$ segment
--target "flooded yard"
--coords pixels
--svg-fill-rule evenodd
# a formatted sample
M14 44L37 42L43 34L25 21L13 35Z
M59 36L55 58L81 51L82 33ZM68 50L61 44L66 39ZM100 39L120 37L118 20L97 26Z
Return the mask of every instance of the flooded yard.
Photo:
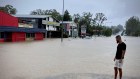
M0 46L0 79L112 79L114 74L114 70L113 69L114 65L114 61L113 61L116 51L117 43L116 45L115 37L113 36L111 37L94 37L91 39L82 39L78 38L74 39L70 38L68 39L64 39L64 41L62 44L60 39L48 39L41 41L24 42L12 43L1 43ZM140 79L140 74L139 76L140 68L140 37L123 37L124 42L127 44L127 49L123 67L124 75L124 79Z

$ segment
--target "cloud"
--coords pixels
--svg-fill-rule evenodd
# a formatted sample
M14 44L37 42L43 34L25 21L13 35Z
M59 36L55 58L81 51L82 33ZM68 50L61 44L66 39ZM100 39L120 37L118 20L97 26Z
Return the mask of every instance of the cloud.
M65 9L67 9L71 14L72 16L74 13L78 13L82 14L84 12L89 12L93 13L94 16L95 14L96 13L101 12L105 14L107 16L109 24L106 25L113 25L122 24L124 25L126 20L132 16L136 16L140 17L140 8L139 10L140 4L140 0L65 0ZM0 5L4 5L9 4L13 5L18 10L18 14L29 14L30 12L31 11L37 9L55 9L62 13L62 2L63 0L32 0L1 0L0 3Z

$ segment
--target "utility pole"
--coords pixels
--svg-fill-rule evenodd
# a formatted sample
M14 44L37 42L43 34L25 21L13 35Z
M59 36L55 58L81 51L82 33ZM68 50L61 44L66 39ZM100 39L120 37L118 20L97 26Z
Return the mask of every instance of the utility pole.
M64 26L63 26L64 14L64 0L63 0L63 4L62 13L62 24L61 33L62 31L61 36L61 42L63 42L63 30Z

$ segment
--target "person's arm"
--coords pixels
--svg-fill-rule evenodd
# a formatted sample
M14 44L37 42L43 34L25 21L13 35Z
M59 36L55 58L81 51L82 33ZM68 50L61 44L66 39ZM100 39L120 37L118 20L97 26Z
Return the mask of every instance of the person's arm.
M126 45L124 44L122 47L122 56L121 54L122 58L121 56L121 61L120 61L121 63L124 58L126 49Z
M123 59L125 54L125 50L122 50L122 55L121 59Z
M116 56L115 54L114 61L116 60Z
M114 58L114 62L116 60L115 56Z
M119 62L121 63L123 59L125 54L125 50L122 50L122 56Z

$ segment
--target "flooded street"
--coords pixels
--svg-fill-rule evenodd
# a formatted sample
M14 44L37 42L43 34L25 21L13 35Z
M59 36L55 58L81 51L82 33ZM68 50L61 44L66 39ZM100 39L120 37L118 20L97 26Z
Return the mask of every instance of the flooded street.
M72 39L73 38L68 39L64 39L63 43L59 42L62 40L58 39L48 39L41 41L26 42L12 43L4 43L0 44L0 79L112 79L113 77L114 71L113 69L114 65L114 61L113 61L116 51L117 43L116 45L115 37L113 36L111 37L94 37L91 39L78 39L80 38ZM140 79L140 74L139 76L140 70L140 37L122 37L127 46L127 49L125 57L123 69L124 73L124 79Z

